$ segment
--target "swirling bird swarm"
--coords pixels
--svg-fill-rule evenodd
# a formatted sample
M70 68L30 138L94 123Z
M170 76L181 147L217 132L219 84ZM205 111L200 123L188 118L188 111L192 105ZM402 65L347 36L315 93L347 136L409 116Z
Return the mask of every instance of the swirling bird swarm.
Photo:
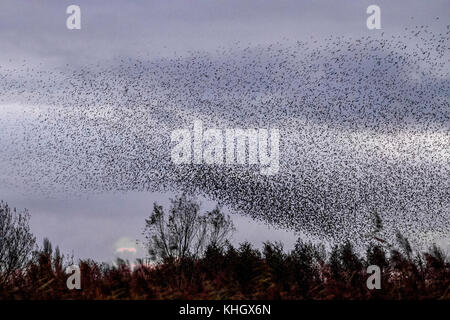
M38 106L25 108L21 117L8 127L18 129L6 141L3 163L9 167L9 178L35 188L53 190L57 187L64 190L129 191L184 190L204 195L258 220L336 241L348 239L363 240L373 228L372 216L376 212L382 217L388 239L398 230L417 240L431 233L449 236L450 192L450 86L448 62L449 26L441 33L437 34L422 25L400 35L356 38L330 37L321 41L276 43L265 46L236 46L211 52L194 52L169 58L118 58L111 63L99 63L77 68L69 66L50 70L29 67L25 61L21 67L0 69L1 102ZM195 119L201 119L207 128L280 128L280 172L273 176L262 176L253 166L175 165L170 160L170 131L181 128L191 128Z

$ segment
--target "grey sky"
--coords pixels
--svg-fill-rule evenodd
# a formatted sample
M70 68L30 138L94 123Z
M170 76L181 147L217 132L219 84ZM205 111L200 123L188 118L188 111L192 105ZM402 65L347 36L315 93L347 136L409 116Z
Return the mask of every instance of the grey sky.
M315 1L221 0L207 1L203 0L149 1L42 1L2 0L0 14L0 40L2 44L1 54L3 59L14 58L38 59L51 64L55 63L54 58L66 62L84 61L120 55L170 55L177 51L214 49L220 46L227 46L237 41L254 44L275 42L284 38L296 40L327 35L352 35L371 34L364 25L367 17L365 10L374 1L337 1L325 0ZM444 21L449 19L448 1L442 0L425 1L416 0L412 1L376 1L382 11L382 28L388 32L396 32L410 25L431 24L438 15ZM76 4L81 7L82 17L82 31L68 31L65 26L66 18L65 9L70 4Z

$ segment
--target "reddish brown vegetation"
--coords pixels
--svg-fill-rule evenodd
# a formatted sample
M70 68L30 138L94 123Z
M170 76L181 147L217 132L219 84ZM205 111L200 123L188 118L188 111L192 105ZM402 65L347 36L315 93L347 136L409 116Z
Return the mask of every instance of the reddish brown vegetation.
M140 264L132 271L127 263L121 262L115 267L90 261L80 261L82 290L68 290L66 286L67 275L64 274L64 265L68 263L57 253L52 253L51 246L47 245L45 249L41 250L26 270L11 277L9 282L0 288L0 298L7 299L450 299L450 264L441 251L434 246L427 253L414 255L410 250L405 251L386 248L371 244L364 259L354 253L350 243L335 248L327 255L323 247L299 242L294 250L289 253L284 252L280 244L266 243L262 252L253 248L247 242L236 248L229 245L224 249L208 248L203 257L195 259L186 258L181 261L167 260L153 267ZM366 286L367 275L365 269L372 264L377 264L382 270L382 288L378 290L368 290Z

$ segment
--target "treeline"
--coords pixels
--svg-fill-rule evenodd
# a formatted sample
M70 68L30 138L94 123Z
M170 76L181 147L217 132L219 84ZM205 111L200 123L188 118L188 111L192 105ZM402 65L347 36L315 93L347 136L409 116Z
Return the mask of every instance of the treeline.
M236 248L229 244L222 248L209 246L201 258L167 259L154 265L139 263L132 267L128 262L118 260L117 265L101 264L91 260L83 260L78 262L81 272L81 290L68 290L66 283L68 276L63 271L71 259L65 259L58 251L55 253L48 242L29 266L23 271L10 276L10 280L1 286L0 295L1 299L450 299L450 265L442 251L434 246L424 253L414 255L408 247L387 250L381 245L370 245L364 257L359 257L354 251L350 243L335 247L330 253L326 253L323 246L310 244L299 241L291 252L285 252L280 243L266 243L261 251L256 249L246 242ZM366 283L368 276L366 270L368 265L378 265L381 269L381 289L368 290Z
M152 213L145 221L143 235L149 263L139 260L132 263L120 260L114 265L87 260L78 261L81 289L69 289L67 283L69 276L65 271L67 267L74 265L73 257L66 257L46 239L42 247L37 247L28 223L30 214L11 209L6 203L0 201L0 299L446 299L450 299L450 262L442 250L434 245L426 252L414 252L406 238L398 233L396 244L390 244L381 237L383 228L379 215L374 214L375 230L364 255L357 254L350 242L336 246L328 253L323 245L298 241L292 251L286 253L281 243L266 242L261 250L256 249L249 243L243 243L236 247L230 245L229 238L234 229L231 219L218 208L202 214L197 200L184 194L172 200L168 211L155 203ZM374 265L379 269L380 289L368 289L367 278L374 276L367 268Z

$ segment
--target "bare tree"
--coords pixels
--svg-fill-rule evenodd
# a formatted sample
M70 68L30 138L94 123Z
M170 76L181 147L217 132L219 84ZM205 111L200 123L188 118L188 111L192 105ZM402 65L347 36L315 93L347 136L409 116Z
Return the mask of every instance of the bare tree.
M36 239L30 231L29 224L29 215L28 211L19 212L15 209L11 210L9 206L2 201L0 204L0 284L5 284L15 272L22 270L30 260L34 249Z
M208 246L214 246L219 247L223 246L228 238L234 230L233 224L229 216L225 216L218 207L211 211L204 214L200 214L200 203L195 199L184 194L171 201L171 206L168 214L165 213L163 207L155 203L153 211L147 220L143 234L146 240L146 246L151 259L156 260L174 259L176 260L188 257L198 257L202 255Z

